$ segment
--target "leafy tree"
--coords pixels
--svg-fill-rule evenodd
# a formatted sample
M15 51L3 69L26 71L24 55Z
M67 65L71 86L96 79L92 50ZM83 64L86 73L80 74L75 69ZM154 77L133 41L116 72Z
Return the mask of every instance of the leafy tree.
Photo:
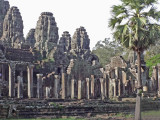
M158 54L148 59L146 62L147 67L149 67L149 75L151 78L152 74L152 70L153 71L152 67L158 65L156 64L160 63L160 54Z
M160 52L160 40L156 41L156 42L155 46L150 46L148 50L146 51L145 56L145 61L148 61L150 58L155 56L159 54Z
M160 12L156 10L155 4L158 3L158 0L121 0L122 4L120 5L113 5L111 13L112 13L112 17L109 22L109 27L110 27L114 30L113 35L115 39L116 40L125 47L134 51L136 51L137 55L138 65L138 84L136 101L135 118L137 120L141 120L141 94L139 94L142 90L141 71L141 59L140 57L142 52L148 48L149 46L154 44L156 40L160 37L160 27L156 22L159 21L160 17ZM154 20L155 22L150 22Z
M111 41L110 38L105 38L102 42L101 40L99 41L98 41L92 51L93 53L99 57L100 62L102 65L103 66L104 66L110 63L110 58L116 56L124 56L122 57L127 58L128 56L128 51L124 49L121 45L116 42L118 41Z

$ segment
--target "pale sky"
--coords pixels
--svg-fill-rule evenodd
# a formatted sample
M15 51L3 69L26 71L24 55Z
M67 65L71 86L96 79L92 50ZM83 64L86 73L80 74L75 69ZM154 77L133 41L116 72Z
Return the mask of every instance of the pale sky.
M10 6L17 6L20 10L23 21L24 27L24 36L25 38L28 32L31 28L35 28L39 17L42 12L52 12L57 24L57 26L59 29L59 36L60 38L64 30L65 31L69 31L72 37L76 29L80 27L81 26L85 27L90 39L90 48L92 49L99 40L103 40L106 38L111 37L111 31L108 27L108 21L111 16L110 12L111 10L111 6L116 5L120 3L120 0L8 0L10 4Z

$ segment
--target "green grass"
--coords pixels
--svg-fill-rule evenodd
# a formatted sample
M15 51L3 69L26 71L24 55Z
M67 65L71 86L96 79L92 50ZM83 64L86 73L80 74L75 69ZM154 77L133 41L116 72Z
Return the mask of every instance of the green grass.
M160 110L158 111L148 111L142 112L142 116L144 116L147 117L145 116L153 117L151 116L156 117L160 117Z
M131 114L129 114L119 113L114 116L116 117L121 117L127 118L131 118L135 117Z

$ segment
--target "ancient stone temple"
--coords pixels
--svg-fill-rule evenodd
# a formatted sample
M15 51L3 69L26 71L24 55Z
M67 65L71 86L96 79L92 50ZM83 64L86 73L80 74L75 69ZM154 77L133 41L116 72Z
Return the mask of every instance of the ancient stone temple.
M35 31L35 41L36 39L35 47L40 51L44 58L47 56L48 57L50 53L54 48L57 44L59 37L58 32L58 28L52 13L48 12L43 12L39 18Z
M7 12L10 7L9 2L8 1L0 0L0 39L3 33L3 24L4 18L7 13Z
M108 89L108 96L111 97L109 98L118 96L123 97L131 95L131 96L135 96L136 92L136 90L138 83L137 78L138 74L137 67L137 61L136 54L133 52L131 52L129 56L128 62L122 58L124 57L118 56L111 58L111 63L107 65L106 66L105 72L108 79ZM141 74L142 84L144 88L143 89L144 92L148 92L149 89L151 92L150 85L151 87L151 82L149 76L148 69L145 64L143 59L141 61L142 65L141 66ZM142 58L144 57L140 57Z
M23 29L23 21L20 13L18 8L16 7L11 7L8 11L4 19L3 28L3 34L1 38L2 43L4 46L16 48L20 48L22 44L23 42L24 44Z
M128 61L124 60L122 56L116 56L111 59L111 63L102 68L99 62L99 58L91 52L90 47L90 40L87 31L84 27L77 28L72 37L67 30L62 35L59 40L58 28L52 13L48 12L43 12L40 16L35 29L34 28L29 31L26 38L23 37L23 21L20 13L18 7L11 7L9 10L9 3L5 1L0 0L0 35L3 35L0 39L0 98L6 97L19 98L36 98L41 99L45 98L60 99L107 99L115 97L121 97L134 96L136 92L137 80L137 61L136 54L133 52L130 53ZM144 59L142 59L142 67L141 65L142 73L142 78L144 90L146 92L154 91L160 93L159 76L159 66L153 67L153 71L154 70L151 81L148 75L148 69L145 64Z
M35 29L30 29L29 33L27 35L25 40L25 44L29 45L31 48L34 48L36 42L35 38L34 34L35 36Z
M90 42L90 38L89 40L86 30L85 31L84 27L81 27L75 30L77 31L75 32L71 41L71 48L74 49L90 49L89 46Z

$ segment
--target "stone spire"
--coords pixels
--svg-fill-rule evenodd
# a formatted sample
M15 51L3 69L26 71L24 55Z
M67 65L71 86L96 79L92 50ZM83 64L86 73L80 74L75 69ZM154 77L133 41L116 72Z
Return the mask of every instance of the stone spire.
M18 48L19 48L24 41L23 32L23 21L20 13L18 8L16 7L11 7L7 13L7 15L5 17L3 25L3 34L1 39L4 45L9 47Z
M50 51L54 48L55 44L56 46L59 38L58 32L58 28L52 13L48 12L43 12L39 18L39 20L38 20L35 32L35 36L36 42L35 47L42 52L43 51L47 52L46 53L46 55L48 55Z
M36 41L34 36L35 32L35 29L30 29L30 30L26 37L25 43L31 47L33 48L35 44Z
M76 31L73 36L71 42L71 49L90 49L89 44L90 46L90 40L84 27L79 27L81 28L76 29Z
M10 7L9 2L8 1L0 0L0 39L3 33L3 24L4 18L7 12Z
M70 35L68 31L64 31L66 32L63 32L62 37L60 39L59 43L59 47L61 47L65 50L62 50L65 52L70 51L71 47L71 39Z

